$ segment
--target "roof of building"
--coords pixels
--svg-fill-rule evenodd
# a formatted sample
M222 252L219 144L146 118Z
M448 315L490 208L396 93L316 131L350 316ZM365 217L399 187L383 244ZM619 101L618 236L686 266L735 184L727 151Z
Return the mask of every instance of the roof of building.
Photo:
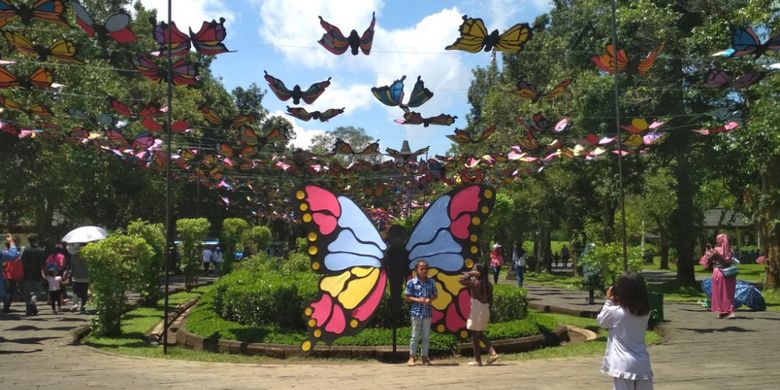
M705 228L726 227L752 227L754 226L751 220L743 214L739 212L722 208L714 208L716 209L705 210L704 215L703 225Z

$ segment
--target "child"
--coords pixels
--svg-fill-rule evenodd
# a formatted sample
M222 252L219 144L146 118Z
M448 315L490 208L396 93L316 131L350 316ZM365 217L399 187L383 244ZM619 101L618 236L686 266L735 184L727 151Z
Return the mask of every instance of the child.
M46 279L47 280L49 297L51 306L54 314L57 314L61 307L61 303L60 299L62 279L60 276L57 276L55 271L52 267L47 271L48 273Z
M473 271L465 272L459 282L469 288L471 295L471 309L466 327L470 331L472 339L475 361L467 363L472 366L482 366L480 341L488 348L489 354L487 364L491 364L499 357L484 332L488 325L490 314L490 306L492 303L493 290L492 286L489 282L487 272L483 264L475 264Z
M649 303L646 285L642 275L637 273L625 273L618 280L615 286L610 287L606 293L607 299L597 318L599 325L610 330L601 371L613 377L613 389L617 390L628 389L653 390L652 373L649 356L645 342L645 334L649 317Z
M415 270L416 276L407 282L405 296L405 300L411 303L410 315L412 326L412 331L410 343L410 356L408 362L408 366L414 366L418 343L422 340L422 347L421 356L423 365L431 365L428 355L429 349L429 338L432 315L432 309L431 302L437 298L437 291L435 281L427 277L428 265L425 260L418 260L415 266Z

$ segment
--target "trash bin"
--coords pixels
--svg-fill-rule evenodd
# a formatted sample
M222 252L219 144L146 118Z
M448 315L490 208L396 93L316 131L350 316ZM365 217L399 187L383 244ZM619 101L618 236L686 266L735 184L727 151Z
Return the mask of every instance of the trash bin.
M655 291L649 291L648 294L650 309L650 316L648 324L648 328L652 329L660 322L664 321L663 302L663 293Z

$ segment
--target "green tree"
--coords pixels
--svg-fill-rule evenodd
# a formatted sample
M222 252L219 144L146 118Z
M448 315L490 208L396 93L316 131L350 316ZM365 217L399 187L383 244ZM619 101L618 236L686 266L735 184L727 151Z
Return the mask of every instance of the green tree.
M176 220L176 226L180 242L179 251L185 278L185 288L189 291L194 285L196 274L201 262L201 255L202 241L207 237L211 225L207 219L203 218L185 219Z
M164 224L158 223L150 223L146 221L137 220L130 223L127 228L128 235L141 237L153 250L153 255L145 262L139 264L140 268L138 289L141 299L141 304L147 306L154 306L162 295L160 287L163 268L166 254L165 249L166 241Z
M225 258L225 262L223 266L223 274L229 273L232 267L232 262L235 260L234 255L237 245L241 240L243 233L250 227L247 221L241 218L228 218L223 221L222 226L221 243L226 254Z
M266 249L272 238L272 231L266 226L254 226L248 229L243 232L241 242L245 248L251 248L253 254L256 254Z
M671 222L672 212L676 204L676 194L674 190L676 186L676 180L672 175L670 169L663 167L648 172L645 176L645 180L641 205L642 218L647 222L645 228L657 232L659 240L660 269L669 269L669 245L671 241Z

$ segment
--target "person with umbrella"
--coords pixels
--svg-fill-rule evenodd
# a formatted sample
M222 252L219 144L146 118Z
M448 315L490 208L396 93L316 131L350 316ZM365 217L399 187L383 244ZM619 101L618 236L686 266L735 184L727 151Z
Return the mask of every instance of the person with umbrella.
M61 240L67 244L67 251L71 254L70 265L70 277L73 284L73 290L75 297L74 304L70 311L76 311L77 309L82 313L86 313L86 301L88 300L89 274L86 263L80 256L80 250L83 245L87 243L100 240L107 237L107 233L105 229L94 226L84 226L73 230L67 234Z

